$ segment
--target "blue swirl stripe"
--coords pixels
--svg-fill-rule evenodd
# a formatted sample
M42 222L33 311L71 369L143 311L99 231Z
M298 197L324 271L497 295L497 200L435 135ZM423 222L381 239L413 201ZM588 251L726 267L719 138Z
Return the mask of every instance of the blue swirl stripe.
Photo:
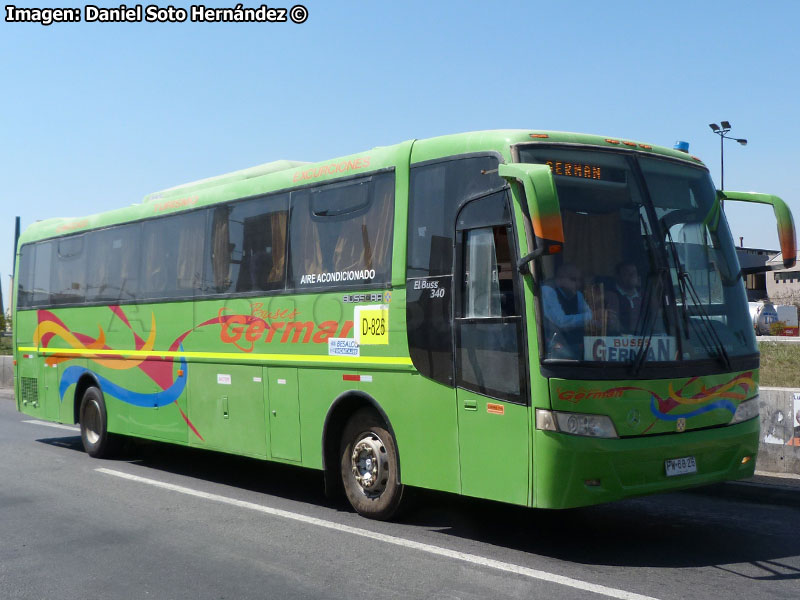
M83 374L90 373L97 379L101 386L104 394L108 394L126 403L141 407L161 407L166 406L176 401L185 389L187 377L187 367L186 358L182 356L180 364L181 368L184 372L184 376L179 376L171 386L165 390L154 393L139 393L124 388L91 370L80 366L72 366L64 370L59 386L59 391L62 403L67 389L78 381Z
M707 405L701 407L694 411L688 413L674 414L662 413L658 408L657 402L655 397L651 395L651 411L655 416L661 420L670 421L676 421L680 418L690 418L696 416L718 409L723 409L727 410L733 414L736 410L735 406L730 400L722 399Z

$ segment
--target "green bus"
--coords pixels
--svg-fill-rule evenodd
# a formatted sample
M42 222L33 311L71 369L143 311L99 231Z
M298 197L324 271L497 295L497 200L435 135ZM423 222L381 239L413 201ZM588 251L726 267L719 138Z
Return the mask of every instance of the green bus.
M498 130L413 140L315 164L279 161L151 194L138 204L75 219L49 219L30 226L19 239L14 300L15 389L19 411L43 420L80 424L83 446L92 457L109 456L125 435L292 464L323 471L327 493L344 493L358 513L378 520L393 517L409 485L533 507L567 508L752 476L759 442L758 353L739 266L721 200L768 203L774 207L785 266L795 263L795 234L791 214L779 197L717 191L701 160L680 151L617 138L547 131Z

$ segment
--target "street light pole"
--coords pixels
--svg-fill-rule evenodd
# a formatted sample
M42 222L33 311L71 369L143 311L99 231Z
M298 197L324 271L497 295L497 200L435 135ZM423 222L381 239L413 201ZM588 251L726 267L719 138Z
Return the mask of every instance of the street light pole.
M724 191L724 142L725 136L720 132L720 152L721 160L720 158L721 168L721 190Z
M724 191L724 140L728 139L733 140L743 146L747 145L747 139L741 138L737 138L727 135L731 129L731 125L729 121L721 121L719 125L715 123L708 124L709 126L714 133L720 136L720 153L721 173L721 177L720 181L721 185L721 190Z

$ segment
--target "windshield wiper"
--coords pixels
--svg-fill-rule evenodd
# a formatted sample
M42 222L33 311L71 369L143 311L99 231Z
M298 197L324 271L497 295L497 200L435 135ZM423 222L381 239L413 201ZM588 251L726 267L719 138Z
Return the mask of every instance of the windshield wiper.
M715 348L718 355L722 360L727 370L731 370L731 360L718 334L710 317L706 311L694 286L690 276L681 263L671 233L667 232L667 239L677 274L682 301L682 308L686 327L687 339L690 331L690 325L694 325L706 351L710 354ZM690 299L696 308L707 335L702 335L699 329L689 314L689 309L687 301L687 291Z
M648 353L654 332L657 315L657 309L653 307L653 298L657 295L661 297L667 268L657 266L657 256L650 230L640 211L639 218L648 249L651 265L651 269L647 279L640 306L640 311L635 332L635 339L641 339L646 335L646 339L639 351L633 359L631 365L634 376L638 376Z
M662 294L663 284L665 272L664 268L658 268L655 273L651 273L648 277L647 283L642 297L641 310L634 338L639 339L646 338L631 365L634 377L638 375L643 365L649 350L655 330L655 325L658 314L657 310L653 305L653 298Z
M707 313L699 297L688 273L684 271L679 271L679 280L688 291L692 301L697 309L700 317L700 322L704 324L708 333L713 341L714 345L727 370L732 370L730 357L716 330L710 317ZM713 347L704 340L703 342L707 352ZM688 306L684 305L684 312L688 314ZM693 322L690 317L690 322Z

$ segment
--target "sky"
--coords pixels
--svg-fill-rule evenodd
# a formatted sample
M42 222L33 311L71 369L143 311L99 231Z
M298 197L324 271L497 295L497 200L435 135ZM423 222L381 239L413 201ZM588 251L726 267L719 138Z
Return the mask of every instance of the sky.
M800 148L794 132L800 86L799 1L741 2L606 0L484 2L458 1L302 0L309 14L305 23L73 23L35 24L0 21L0 208L0 276L6 308L13 262L14 216L21 216L22 228L49 217L78 217L139 202L148 192L278 159L319 161L411 139L483 129L522 128L585 132L671 146L678 140L690 142L690 153L703 159L720 186L720 141L707 124L730 120L733 136L749 139L747 147L725 142L725 189L767 192L783 197L800 221ZM779 248L772 209L725 203L735 241L750 247ZM20 1L16 7L86 7L79 2L42 5ZM206 7L231 8L235 1L209 0ZM279 0L269 7L292 8ZM116 8L120 3L95 3Z

